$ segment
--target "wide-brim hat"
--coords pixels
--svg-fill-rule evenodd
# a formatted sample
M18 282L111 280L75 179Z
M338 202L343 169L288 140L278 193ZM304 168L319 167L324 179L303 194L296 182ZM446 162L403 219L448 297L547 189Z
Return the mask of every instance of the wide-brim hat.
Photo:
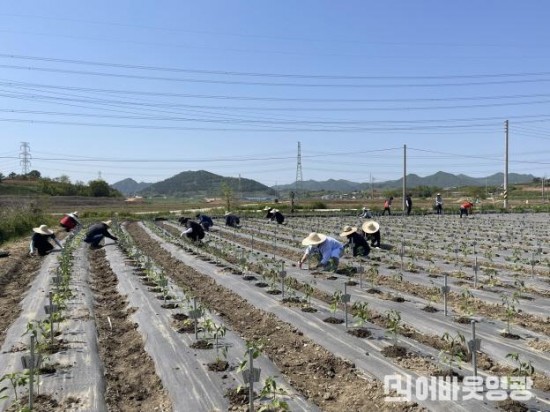
M78 211L75 211L71 214L77 217L79 216Z
M69 213L68 216L74 219L77 219L78 217L78 212L72 212L74 213Z
M272 209L271 212L274 213L276 213L280 211L277 209Z
M102 223L109 227L111 226L112 222L111 220L106 220L108 221L103 221Z
M365 233L370 234L375 233L379 230L380 226L378 222L374 221L367 221L362 224L362 229Z
M302 245L306 246L313 245L317 245L325 241L327 237L326 235L317 233L315 232L311 232L306 238L302 240Z
M270 210L273 208L269 206L265 206L263 210L266 211Z
M31 229L36 233L45 235L49 235L53 234L53 231L49 229L47 225L41 225L41 226Z
M342 233L340 233L340 237L346 237L351 234L357 231L357 227L345 226L343 229Z

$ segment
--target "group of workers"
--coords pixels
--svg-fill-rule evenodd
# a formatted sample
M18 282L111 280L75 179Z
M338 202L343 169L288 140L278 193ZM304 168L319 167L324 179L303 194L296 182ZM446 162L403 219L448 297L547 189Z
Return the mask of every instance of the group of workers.
M61 249L63 249L61 242L57 239L54 231L49 228L46 224L44 224L32 229L33 233L29 247L29 255L37 254L41 256L45 256L54 250L53 242ZM101 243L105 237L116 241L119 239L108 231L113 221L107 220L90 226L84 239L84 242L88 243L93 250L101 247ZM78 212L76 211L71 213L64 215L59 223L65 232L70 232L78 228L81 224L78 217Z
M468 216L472 209L474 205L471 201L467 200L462 202L460 206L460 217L464 216ZM443 200L441 194L437 192L434 204L434 210L437 215L443 215ZM391 215L391 211L393 200L393 196L389 196L391 197L385 199L383 207L382 216L386 214ZM406 195L405 200L406 215L408 216L411 214L413 203L412 199L412 195L410 193ZM365 207L360 217L368 218L372 218L372 214L369 209Z
M301 243L307 247L299 263L300 269L303 264L312 254L316 253L320 255L319 267L338 267L339 260L346 248L350 248L353 256L369 257L371 247L379 249L381 240L379 223L373 220L373 215L369 208L364 207L359 216L368 220L363 223L361 228L349 226L345 226L339 236L348 241L343 243L334 238L321 233L311 232ZM54 248L52 241L62 250L62 245L56 237L54 232L44 224L33 229L33 234L30 244L30 254L48 255ZM185 227L180 236L185 236L193 241L201 241L214 224L212 218L202 213L197 213L194 220L183 216L177 220ZM107 237L117 242L118 238L110 233L111 219L90 226L84 240L93 249L99 248L102 241ZM64 215L60 221L60 225L67 233L81 226L77 211ZM272 207L267 206L263 209L266 213L265 218L280 224L285 224L285 217L280 211ZM240 228L240 218L236 215L227 211L224 215L226 227ZM460 205L460 218L468 216L474 204L468 200ZM437 193L434 206L436 214L440 215L443 211L443 201L440 193ZM392 196L385 201L383 215L387 212L391 215ZM407 215L411 213L412 203L411 194L407 194L406 201Z
M351 252L354 257L359 256L368 257L371 251L371 246L379 250L381 243L380 227L379 223L373 220L367 220L362 225L360 230L358 227L345 226L340 234L340 237L347 240L346 244L334 238L320 233L312 232L306 238L302 240L302 245L307 246L304 253L299 262L299 267L302 268L304 262L314 254L318 254L320 259L318 266L324 269L330 268L334 269L338 267L339 261L343 254L346 248L350 248Z
M212 219L208 216L198 212L195 217L198 221L194 221L189 218L182 217L177 220L187 228L181 232L180 237L186 236L189 239L196 242L205 238L205 232L208 232L214 224ZM267 206L263 209L267 213L265 217L271 221L277 222L277 224L284 224L285 218L283 214L277 209ZM236 228L240 228L240 217L226 210L224 217L226 226Z

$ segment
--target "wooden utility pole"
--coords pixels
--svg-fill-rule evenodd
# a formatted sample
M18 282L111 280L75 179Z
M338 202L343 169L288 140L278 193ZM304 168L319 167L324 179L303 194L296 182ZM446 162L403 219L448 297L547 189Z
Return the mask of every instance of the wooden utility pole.
M406 165L407 158L406 145L404 145L403 164L403 191L402 195L403 197L402 201L403 215L405 215L406 211L406 201L407 181L406 177L407 175L407 163Z

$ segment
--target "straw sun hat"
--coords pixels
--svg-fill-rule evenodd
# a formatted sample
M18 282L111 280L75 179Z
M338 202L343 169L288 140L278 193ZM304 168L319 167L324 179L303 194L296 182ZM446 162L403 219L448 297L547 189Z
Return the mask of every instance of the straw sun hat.
M37 228L33 228L32 230L36 233L44 235L49 235L53 234L53 231L49 229L47 225L42 225Z
M270 210L273 208L269 206L265 206L263 210L266 211Z
M317 245L325 241L327 237L326 235L320 234L315 232L311 232L306 238L302 240L302 245L307 246L313 245Z
M103 221L102 223L109 227L111 226L112 222L111 220L106 220L108 221Z
M224 214L224 216L227 216L231 214L229 211L226 211Z
M380 227L379 223L378 223L375 221L367 221L363 223L362 228L363 231L368 234L372 234L378 231Z
M342 233L340 233L340 237L346 237L351 234L357 231L357 227L345 226Z

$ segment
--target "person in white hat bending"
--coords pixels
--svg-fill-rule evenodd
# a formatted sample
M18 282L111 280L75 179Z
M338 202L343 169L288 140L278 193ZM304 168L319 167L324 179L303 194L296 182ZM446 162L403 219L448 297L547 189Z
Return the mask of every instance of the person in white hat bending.
M358 227L345 226L342 233L340 233L340 237L348 239L348 243L344 245L344 248L352 247L352 253L354 257L360 255L368 258L370 252L370 248L368 243L364 236L358 233Z
M314 252L320 253L321 259L319 266L321 266L327 270L332 262L331 268L335 270L338 266L341 255L342 257L344 245L334 238L318 233L312 232L302 241L302 245L307 246L304 254L299 262L299 267L301 268L304 261Z
M40 256L44 256L50 253L55 247L49 241L52 240L58 245L61 250L63 247L59 241L57 240L53 231L49 229L47 225L43 225L32 229L34 233L31 239L30 246L30 255L33 255L36 250Z
M66 232L69 232L81 224L79 220L78 219L78 213L76 210L75 212L67 214L60 220L60 225L64 228Z
M100 248L100 242L106 237L107 237L117 242L118 238L110 233L108 230L111 225L111 220L98 223L91 226L90 227L84 240L84 242L89 243L91 248Z
M266 214L266 218L271 220L271 221L275 220L279 224L284 224L285 217L284 216L278 209L275 209L268 206L267 205L264 209L264 211L268 212Z
M371 212L370 209L365 206L364 208L363 206L362 213L358 216L362 218L372 219L372 217L373 217Z
M365 234L367 238L371 240L371 246L380 249L381 236L380 233L380 225L376 221L371 220L365 221L362 225L362 229Z

